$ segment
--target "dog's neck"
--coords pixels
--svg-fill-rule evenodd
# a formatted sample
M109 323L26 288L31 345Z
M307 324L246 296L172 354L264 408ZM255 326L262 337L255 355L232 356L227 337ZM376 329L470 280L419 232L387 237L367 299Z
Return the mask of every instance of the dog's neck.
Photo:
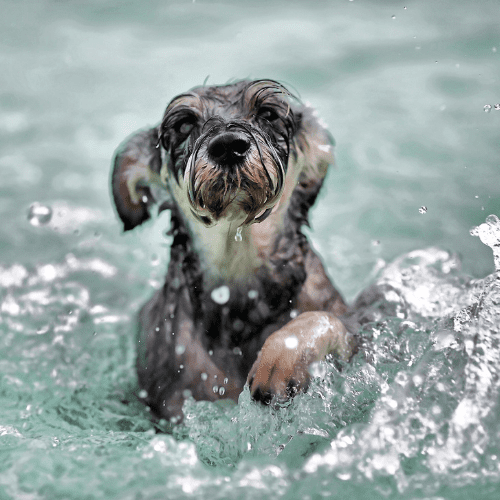
M255 276L256 271L269 259L275 239L282 232L284 215L281 211L277 211L261 223L241 227L238 221L221 221L213 227L206 227L199 223L188 219L187 223L192 237L192 244L200 260L205 286L211 287L223 284L243 285Z
M275 249L275 244L280 235L285 231L286 217L293 191L297 184L299 175L299 171L290 168L286 179L282 197L270 216L261 222L250 225L242 226L244 216L219 220L216 225L208 227L204 225L193 215L182 184L171 182L169 188L179 208L192 240L192 245L198 256L205 286L210 287L218 286L222 284L245 285L249 280L253 279L257 270L268 262Z

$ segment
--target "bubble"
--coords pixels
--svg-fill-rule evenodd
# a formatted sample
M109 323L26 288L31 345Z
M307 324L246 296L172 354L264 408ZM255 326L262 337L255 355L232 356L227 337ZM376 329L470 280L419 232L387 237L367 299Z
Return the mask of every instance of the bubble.
M224 379L224 384L227 384L229 380L226 376Z
M186 347L183 345L177 345L175 349L175 351L177 355L181 355L185 353Z
M141 200L142 200L143 203L147 204L148 202L148 197L145 195L143 195Z
M188 389L185 389L183 392L183 397L186 399L190 398L192 396L192 392Z
M500 103L498 103L494 105L495 110L500 110Z
M421 206L419 209L419 213L421 214L425 214L427 211L427 207L425 206Z
M233 347L233 354L238 355L242 355L242 351L239 347L235 347L234 349Z
M139 398L144 399L146 399L148 395L148 392L145 390L140 390L138 394Z
M258 296L258 292L255 290L250 290L248 293L248 297L251 299L256 299Z
M220 387L219 390L219 395L221 395L221 396L225 394L225 389L224 387Z
M206 381L208 377L209 376L205 373L201 373L201 379L204 381Z
M242 241L242 236L241 231L242 233L242 228L241 226L237 228L235 237L235 241Z
M38 227L47 224L51 220L53 212L51 206L43 205L35 201L29 208L28 213L28 220L32 226Z
M395 19L396 19L396 16L394 15L390 18Z
M290 318L292 319L296 318L299 314L299 311L295 309L292 309L290 312Z
M212 389L214 393L218 393L219 389L218 385L214 385Z
M224 285L224 286L219 287L212 290L211 295L212 300L217 303L222 305L223 304L227 303L230 297L230 291L228 287Z
M491 110L492 106L488 104L486 106L485 104L483 108L484 112L489 113Z
M289 349L295 349L298 345L298 340L296 336L295 335L291 335L285 339L285 346Z

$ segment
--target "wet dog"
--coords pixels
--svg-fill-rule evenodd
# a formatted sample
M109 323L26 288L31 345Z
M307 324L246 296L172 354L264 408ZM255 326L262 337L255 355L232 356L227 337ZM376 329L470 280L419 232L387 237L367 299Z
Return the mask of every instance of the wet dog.
M321 262L300 229L308 223L308 211L315 201L329 167L333 162L331 136L318 122L312 109L299 103L283 85L271 80L240 81L222 86L201 86L174 98L170 103L159 126L136 133L117 150L112 176L112 192L117 211L126 231L148 219L156 202L161 210L170 210L172 243L169 266L164 285L141 310L139 317L137 368L141 394L156 416L173 420L182 418L182 404L189 395L198 400L237 399L245 384L249 384L253 398L266 404L289 399L308 386L310 364L330 354L348 361L356 349L356 338L348 333L339 317L346 312L346 305L328 278Z

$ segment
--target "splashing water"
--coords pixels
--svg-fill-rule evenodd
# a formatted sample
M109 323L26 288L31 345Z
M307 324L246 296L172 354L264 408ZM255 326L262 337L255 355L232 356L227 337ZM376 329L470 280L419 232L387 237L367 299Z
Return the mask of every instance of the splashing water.
M349 491L354 498L448 498L446 492L454 492L453 498L470 498L479 482L489 485L483 498L493 498L500 490L500 425L497 416L500 406L500 283L495 275L473 281L460 273L460 262L456 256L438 249L412 251L381 270L375 285L378 295L369 291L373 298L366 310L367 321L361 332L365 348L348 364L329 359L311 366L312 381L308 393L299 395L290 404L271 410L253 403L246 388L236 406L227 407L191 400L186 403L186 422L174 430L176 437L193 441L200 461L218 468L233 470L232 480L242 486L264 482L271 467L284 498L311 498L310 491L327 496L336 491ZM477 230L477 235L497 252L500 244L499 219L491 215ZM252 469L252 459L259 459L260 467ZM271 490L266 490L264 498L271 498ZM249 473L254 482L248 483Z
M29 208L28 213L28 220L32 226L38 227L45 225L49 223L52 217L53 212L51 207L46 205L41 204L35 201Z
M500 219L495 215L491 215L486 218L486 222L478 226L471 229L470 233L474 236L478 236L483 243L491 248L493 252L495 268L497 272L500 272Z
M230 296L230 292L229 288L225 285L222 286L214 289L213 289L211 293L211 297L213 301L221 305L226 304L229 300Z

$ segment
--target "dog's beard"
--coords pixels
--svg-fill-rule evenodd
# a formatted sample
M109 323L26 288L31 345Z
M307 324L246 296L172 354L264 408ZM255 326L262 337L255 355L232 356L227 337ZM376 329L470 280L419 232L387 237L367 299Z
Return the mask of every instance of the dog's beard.
M254 144L243 160L235 165L218 165L208 160L204 146L196 149L190 157L187 164L184 177L188 191L189 200L194 214L203 222L208 225L226 216L230 212L237 211L246 215L243 225L264 220L278 201L283 191L285 172L284 162L273 147L266 143Z

